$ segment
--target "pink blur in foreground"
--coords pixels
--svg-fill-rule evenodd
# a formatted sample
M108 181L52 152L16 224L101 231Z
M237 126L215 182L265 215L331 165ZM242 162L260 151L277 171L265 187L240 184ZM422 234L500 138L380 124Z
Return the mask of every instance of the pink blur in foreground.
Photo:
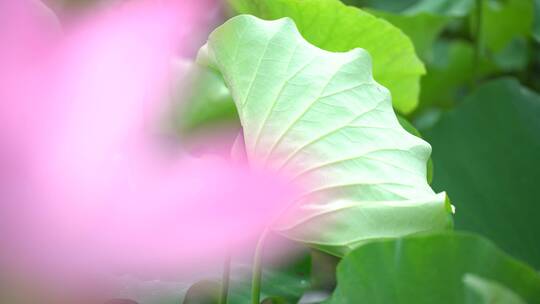
M150 1L134 1L86 18L72 27L60 29L52 13L36 14L36 1L3 1L0 9L0 20L11 27L0 32L0 62L4 68L0 72L0 221L0 262L17 270L70 272L103 271L141 272L188 268L194 260L221 260L227 250L240 250L289 204L294 194L293 187L269 172L248 170L246 166L215 157L189 158L167 144L160 134L160 120L168 107L166 95L171 61L177 49L190 46L190 36L198 26L199 15L204 13L207 3L199 1L160 2L159 6Z

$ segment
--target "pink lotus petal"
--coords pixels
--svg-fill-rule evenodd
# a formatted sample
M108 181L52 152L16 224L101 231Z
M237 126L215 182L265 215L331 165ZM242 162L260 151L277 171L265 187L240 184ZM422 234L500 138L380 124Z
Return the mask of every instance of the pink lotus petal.
M16 14L0 16L13 24L24 24L25 38L12 42L13 32L1 33L0 42L11 49L0 53L0 61L11 63L0 74L0 87L3 91L0 101L0 218L0 246L5 249L0 257L0 263L32 272L50 274L50 270L70 276L99 271L156 272L172 269L190 268L196 261L219 259L229 250L239 250L276 217L290 201L295 189L270 172L255 172L227 160L208 157L191 159L172 148L160 134L160 121L168 107L166 96L171 61L179 46L190 46L189 36L208 3L193 0L178 2L133 1L116 9L87 18L76 26L64 30L65 37L36 42L38 27L25 9ZM17 58L16 51L35 44L42 46L39 59L26 55Z

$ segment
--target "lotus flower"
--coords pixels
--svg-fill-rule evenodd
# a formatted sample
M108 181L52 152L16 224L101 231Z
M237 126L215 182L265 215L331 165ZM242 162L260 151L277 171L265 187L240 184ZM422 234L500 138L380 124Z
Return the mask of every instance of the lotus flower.
M263 228L289 203L295 189L270 172L257 171L217 156L189 157L162 133L161 120L168 108L167 93L169 89L170 63L177 50L191 46L209 3L204 1L159 2L134 1L88 16L61 30L52 13L35 1L17 1L1 3L0 61L3 67L0 72L0 218L1 264L15 271L73 273L122 271L141 272L188 267L197 261L221 257L227 249L238 249Z

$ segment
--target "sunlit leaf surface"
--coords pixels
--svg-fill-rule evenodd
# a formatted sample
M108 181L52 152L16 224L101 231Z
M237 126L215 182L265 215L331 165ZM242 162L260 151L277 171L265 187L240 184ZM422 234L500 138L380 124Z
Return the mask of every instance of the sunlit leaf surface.
M410 134L401 127L392 109L389 92L372 79L370 55L363 50L357 49L344 53L333 53L319 49L304 40L291 19L265 21L251 16L243 15L231 19L211 34L208 43L199 53L199 62L218 69L223 75L239 111L248 159L263 159L263 165L285 172L307 188L298 203L274 227L291 238L316 246L339 256L356 244L372 238L389 237L433 229L445 229L452 225L445 193L435 194L428 184L426 177L426 165L431 149L426 142Z
M389 89L392 94L394 108L403 113L409 113L417 106L420 88L419 83L421 75L425 74L425 68L416 55L413 45L407 36L396 27L384 20L376 17L355 7L343 5L339 0L314 0L310 1L292 0L229 0L239 13L252 14L260 18L269 19L276 19L284 17L291 17L297 25L299 30L305 39L316 46L329 51L345 52L355 48L362 48L368 51L373 60L373 73L375 80Z

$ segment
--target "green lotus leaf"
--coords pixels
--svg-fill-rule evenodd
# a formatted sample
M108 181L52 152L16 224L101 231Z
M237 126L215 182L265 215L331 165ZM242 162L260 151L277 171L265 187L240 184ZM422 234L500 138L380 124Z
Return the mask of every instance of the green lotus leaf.
M373 304L465 304L523 303L536 304L540 303L540 275L533 269L507 255L486 239L475 235L460 233L443 232L415 235L398 239L374 241L361 246L345 256L338 266L337 275L337 287L328 304L368 303Z
M474 64L474 48L470 43L460 40L450 40L441 39L434 44L434 61L428 67L428 74L421 80L422 88L420 109L433 105L446 108L450 108L455 104L456 100L460 100L463 91L472 83L475 70L479 70L484 64L481 66Z
M419 13L426 13L454 17L463 17L469 14L475 3L475 0L398 0L345 0L345 3L361 7L369 7L377 10L395 13L399 13L403 15L415 15Z
M505 286L495 281L486 279L474 274L465 274L463 280L466 290L466 303L469 304L526 304L526 302L521 297Z
M411 6L416 4L419 0L402 0L398 1L394 0L343 0L344 3L348 5L353 5L359 7L369 7L378 10L389 12L398 13L403 11Z
M420 231L451 227L450 208L444 193L435 194L428 184L426 177L426 165L431 149L425 141L409 133L401 127L393 110L389 91L372 79L370 54L360 48L338 54L314 47L301 36L292 20L288 18L272 21L265 21L249 15L242 15L231 19L213 32L199 54L198 61L220 71L236 104L242 126L246 153L249 160L288 174L294 180L302 183L307 189L295 206L277 222L274 228L290 238L309 244L336 255L341 255L349 249L368 239L399 236Z
M482 41L487 48L495 52L499 52L513 40L519 37L529 37L533 33L534 15L534 4L532 0L520 0L490 1L484 0L482 12L481 35Z
M404 14L413 15L419 13L430 13L440 15L455 17L463 17L469 14L472 9L473 9L475 4L475 0L420 0L403 11Z
M203 68L190 62L183 62L179 61L174 63L173 70L177 75L175 75L175 80L180 80L173 84L171 97L174 107L170 119L173 130L183 136L192 136L203 128L219 127L237 124L238 118L235 107L228 90L223 81L221 75L214 70Z
M398 120L400 124L405 130L411 134L420 138L422 138L421 134L408 120L403 117L399 115L397 115ZM433 162L431 158L429 158L427 164L427 182L431 184L433 177Z
M432 50L434 42L451 19L445 16L422 12L412 15L393 13L383 11L379 11L370 9L368 12L376 16L384 19L400 29L410 38L414 45L417 54L421 57L424 62L431 62L433 58Z
M434 147L433 159L436 170L433 182L434 189L446 189L457 207L456 228L476 232L488 237L509 253L540 269L540 244L537 239L540 229L540 207L538 196L535 191L540 177L540 95L523 86L515 79L498 79L487 82L474 91L454 110L443 114L438 123L430 129L422 130L422 134Z
M392 94L394 107L399 111L405 114L409 113L417 107L420 88L420 76L426 73L424 66L415 53L414 47L410 40L402 31L383 19L378 18L358 8L345 5L338 0L314 0L310 1L294 0L228 0L237 12L255 15L260 18L273 20L288 16L294 20L304 38L314 45L328 51L343 52L358 48L366 49L373 58L373 71L375 80L389 89Z
M527 38L532 35L537 39L540 27L540 23L538 15L539 7L538 0L440 0L396 1L400 4L387 5L385 2L356 0L351 2L357 5L363 5L381 12L382 16L403 30L406 34L410 36L418 49L418 42L430 39L430 33L434 31L435 27L420 28L415 31L411 31L411 27L420 22L431 22L435 26L435 18L447 17L453 19L461 19L470 18L471 32L476 31L477 17L477 3L481 4L481 15L480 38L482 45L495 55L502 51L515 41ZM426 37L420 34L426 32ZM431 16L429 20L425 15Z
M457 17L464 17L468 15L472 15L477 3L481 1L481 41L487 48L494 52L499 52L509 43L517 37L521 37L528 36L532 33L534 20L534 5L533 0L509 0L501 1L483 0L479 1L469 0L422 0L402 12L406 15L422 13L429 13L446 16ZM478 21L474 18L473 24Z

